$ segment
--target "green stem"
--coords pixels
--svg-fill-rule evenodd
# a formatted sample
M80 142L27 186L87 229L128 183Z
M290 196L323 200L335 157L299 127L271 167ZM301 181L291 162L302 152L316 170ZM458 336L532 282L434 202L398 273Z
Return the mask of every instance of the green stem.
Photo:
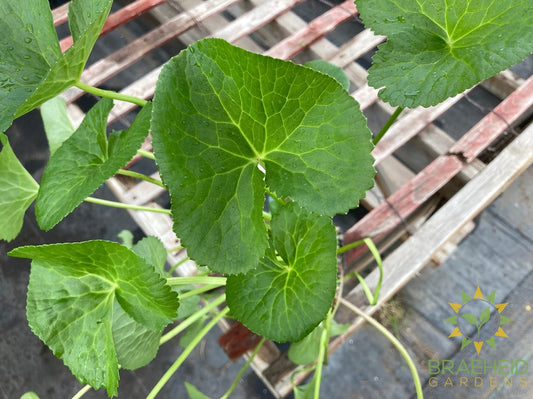
M268 212L263 211L263 219L264 219L269 222L272 220L272 216L271 213L266 213Z
M207 305L196 312L190 316L170 331L161 337L160 341L160 345L164 344L184 330L202 317L209 312L214 309L225 301L225 293L219 297L211 302Z
M149 176L136 172L128 170L123 169L119 169L116 174L118 174L131 177L149 182L165 189L166 191L166 186L159 180L153 178Z
M220 287L220 285L204 285L204 286L191 290L179 295L179 297L180 301L193 296L198 295L203 293Z
M398 117L402 111L403 111L404 107L398 107L391 116L376 136L374 137L373 142L374 145L377 145L382 138L392 125Z
M123 94L108 90L101 89L91 86L80 81L78 81L73 85L84 91L101 97L105 97L122 101L133 103L142 107L146 105L148 101L136 97Z
M171 249L167 250L167 253L170 253L168 254L179 251L184 247L180 245Z
M313 398L315 399L319 399L320 395L321 376L322 372L323 364L327 353L327 349L329 334L329 323L332 313L330 309L326 318L326 322L320 338L319 348L319 352L316 366L315 373L313 378L315 383L314 395Z
M72 398L73 399L78 399L80 398L92 388L91 386L87 384L76 393Z
M266 339L263 337L260 341L256 346L247 362L246 363L241 369L234 380L231 386L228 390L221 398L222 399L227 399L236 387L239 381L243 374L249 366L260 349L264 343Z
M168 276L171 276L174 271L180 266L189 260L190 260L190 257L185 257L179 261L173 266L172 267L168 272Z
M173 277L167 278L167 284L171 286L187 285L192 284L203 284L216 285L221 286L226 284L226 277L201 276L191 276L189 277Z
M171 211L169 209L165 209L152 207L141 206L129 204L125 204L120 202L112 201L91 197L87 197L84 201L97 204L115 208L136 210L141 211L153 212L156 213L171 214Z
M229 312L229 308L225 307L222 311L213 318L194 338L184 350L177 359L158 382L151 391L145 399L154 399L159 392L168 381L179 368L192 351L200 342L207 333L214 327L217 322Z
M383 326L373 318L343 298L341 298L342 304L369 323L379 331L395 346L407 363L412 375L417 396L418 399L423 399L423 395L422 388L417 370L414 362L405 348L398 339Z
M138 151L137 149L137 154L138 154L144 157L154 160L156 160L155 155L151 152L140 149Z

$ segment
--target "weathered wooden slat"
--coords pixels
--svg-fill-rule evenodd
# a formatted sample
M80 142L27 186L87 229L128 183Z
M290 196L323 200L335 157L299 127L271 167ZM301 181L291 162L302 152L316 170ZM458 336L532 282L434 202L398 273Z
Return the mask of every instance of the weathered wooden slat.
M307 27L296 33L290 37L282 41L276 46L267 51L265 54L276 58L287 59L293 58L296 54L319 38L330 32L343 22L357 14L358 13L352 0L348 0L343 3L329 10L309 23Z
M68 3L66 3L52 10L52 11L54 26L58 26L68 21Z
M100 36L105 35L116 28L129 22L153 8L165 2L167 0L137 0L132 3L122 8L108 17L100 33ZM63 52L73 45L73 41L72 36L68 36L60 41L60 47Z
M389 231L410 215L414 210L441 188L467 164L469 159L471 161L499 135L509 127L493 113L490 113L465 134L462 139L454 145L447 155L440 156L429 165L412 180L397 191L384 203L372 211L345 233L344 242L349 243L368 236L378 241ZM533 77L527 81L516 91L497 106L494 111L499 115L504 115L508 123L513 123L533 105L533 98L530 94L533 86ZM351 263L366 249L359 247L345 254L346 263ZM468 157L463 150L475 156Z
M272 0L257 7L230 23L224 28L213 34L213 36L224 39L230 42L234 42L264 26L281 14L286 12L295 5L300 3L304 0Z

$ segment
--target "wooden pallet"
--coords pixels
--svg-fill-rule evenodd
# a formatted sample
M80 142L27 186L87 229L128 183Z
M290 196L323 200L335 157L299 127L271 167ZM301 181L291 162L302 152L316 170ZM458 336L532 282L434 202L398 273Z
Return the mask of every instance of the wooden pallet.
M503 100L457 141L433 123L466 96L461 94L436 106L405 111L373 152L378 170L377 183L362 203L369 213L344 233L345 244L370 236L382 251L396 247L384 260L385 276L378 306L367 306L361 287L357 285L346 285L344 297L371 315L429 262L442 262L453 250L459 239L472 229L472 220L521 172L533 162L533 127L524 128L517 138L487 165L477 158L494 140L530 116L533 104L533 76L524 81L508 70L481 84L484 88ZM249 50L279 58L302 62L313 59L324 59L343 68L349 77L354 89L351 93L369 115L369 125L380 125L393 110L379 99L376 90L367 85L367 71L355 61L366 55L385 39L362 27L357 18L357 10L351 0L331 7L307 23L293 9L304 0L137 0L126 5L111 14L104 28L105 34L144 14L151 21L155 21L153 29L87 67L81 78L83 82L96 86L104 84L115 75L126 70L160 47L171 42L183 47L205 36L219 37ZM298 368L272 343L267 343L253 361L253 368L276 397L283 397L291 391L290 377ZM139 183L121 176L109 179L108 184L121 202L158 207L155 201L164 191L158 187L144 182ZM159 237L168 249L176 247L180 242L172 231L172 221L168 215L136 211L129 212L146 234ZM119 91L149 100L154 92L155 83L162 66L158 66ZM377 270L368 270L373 261L362 246L345 255L346 272L367 268L369 285L373 288L377 281ZM352 324L347 333L330 342L330 352L336 350L364 321L341 307L336 321ZM426 167L412 170L396 156L398 151L406 148L420 153L430 160ZM84 115L74 102L84 93L73 88L62 94L69 104L69 113L75 124L79 124ZM342 24L359 33L337 45L325 37ZM129 103L117 103L110 114L109 123L127 116L136 106ZM193 261L186 261L178 270L179 275L193 275L197 270ZM66 6L54 10L54 20L57 26L66 21ZM168 261L172 265L186 258L185 250L169 254ZM62 50L68 48L73 41L67 37L61 41ZM306 373L298 373L295 382L302 382ZM148 139L143 145L144 150L152 150Z

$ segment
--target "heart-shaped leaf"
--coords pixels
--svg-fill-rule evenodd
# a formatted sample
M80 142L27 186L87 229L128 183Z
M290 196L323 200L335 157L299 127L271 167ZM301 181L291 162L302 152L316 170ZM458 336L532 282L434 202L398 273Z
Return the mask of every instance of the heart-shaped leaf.
M49 230L65 217L88 196L92 194L96 189L128 162L140 147L149 130L151 107L150 102L141 110L132 124L126 131L114 132L107 138L106 133L107 117L113 105L112 99L103 99L92 108L87 114L79 128L61 145L51 157L44 171L36 203L36 217L41 229Z
M248 52L219 39L206 39L193 45L171 60L162 70L155 90L151 129L154 149L161 175L171 194L174 228L193 260L221 273L240 273L255 267L268 245L265 223L261 220L266 187L280 197L289 197L304 207L319 214L344 213L355 206L373 184L374 173L369 130L357 103L333 78L300 65Z
M392 105L407 107L434 105L471 87L505 69L521 61L533 51L533 3L529 0L481 0L457 1L428 0L423 2L416 0L357 0L356 4L364 24L378 34L389 36L387 42L379 46L369 73L369 84L376 88L385 87L380 92L380 97Z
M147 358L131 357L132 334L144 336L143 343L153 349L154 337L175 317L179 303L176 295L150 264L133 252L120 244L106 241L89 241L78 243L20 247L10 252L9 256L33 258L28 289L27 316L30 327L71 370L79 380L96 388L105 387L110 396L116 395L118 383L118 358L126 362L128 366L137 366ZM135 328L137 324L143 327L142 331ZM143 335L151 335L147 330L151 330L155 333L148 337ZM116 306L122 308L118 314Z
M291 203L273 211L271 247L267 250L258 267L244 275L229 276L226 283L227 303L233 315L252 331L260 335L279 342L288 341L298 341L311 331L325 316L331 306L335 294L337 270L336 257L336 232L330 218L309 213L295 204Z

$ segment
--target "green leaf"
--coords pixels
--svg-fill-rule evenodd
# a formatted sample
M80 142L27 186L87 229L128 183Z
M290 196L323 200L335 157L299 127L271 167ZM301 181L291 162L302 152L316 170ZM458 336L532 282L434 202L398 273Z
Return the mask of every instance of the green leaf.
M106 126L108 114L113 105L112 99L103 99L90 110L78 129L63 144L50 159L44 171L41 181L41 185L36 202L36 218L41 228L48 231L79 205L79 204L132 158L148 133L149 128L151 107L150 103L142 109L130 127L126 131L112 132L107 141L106 134Z
M489 321L490 317L490 307L486 307L481 313L479 317L480 326L481 325L482 325Z
M348 77L342 68L335 65L327 61L323 60L313 60L305 63L306 68L307 67L323 73L335 79L347 92L350 88L350 81Z
M6 135L0 132L0 142L2 146L0 152L0 239L9 241L15 238L21 230L25 212L37 195L39 186L30 174L26 170L19 161L13 151Z
M0 42L0 132L4 132L11 124L18 109L32 94L57 60L61 57L61 53L48 1L44 0L2 0L0 4L0 28L2 35Z
M288 353L289 359L294 363L302 365L306 365L315 361L319 353L321 335L324 329L322 322L314 330L301 340L291 344ZM350 326L350 324L340 324L331 319L330 324L330 330L328 336L330 338L343 334Z
M293 203L273 209L271 246L256 269L246 274L228 277L226 287L228 305L233 315L254 333L279 342L288 341L298 342L322 321L331 306L335 294L337 270L336 257L336 233L330 218L309 213Z
M468 1L450 0L430 0L422 2L415 0L357 0L357 7L364 24L378 34L389 36L387 42L379 46L368 75L369 84L376 88L386 87L380 91L380 97L394 106L411 107L419 105L427 106L434 105L469 88L524 59L533 51L533 3L529 0L472 0Z
M182 299L180 297L180 305L176 319L182 319L186 318L194 313L199 309L200 305L200 295L195 295ZM177 286L173 286L172 289L181 295L192 290L196 288L194 285L179 285Z
M118 319L117 330L113 329L115 299L123 311L137 323L159 333L175 316L179 304L177 296L153 268L137 255L118 243L103 241L89 241L78 243L20 247L10 252L9 256L33 258L28 289L27 316L30 327L52 350L57 357L61 358L79 380L96 388L105 387L110 396L116 395L118 380L118 362L115 341L123 348L122 339L129 341L129 337L119 336L126 321ZM124 359L130 356L121 349L120 357Z
M315 361L319 353L321 336L324 329L321 323L310 333L301 340L292 344L291 345L288 352L288 357L293 363L302 365L306 365L311 363Z
M200 332L204 326L205 322L208 318L205 314L203 317L196 321L186 329L184 333L180 336L179 343L178 341L180 347L185 348L193 341Z
M134 237L130 230L123 229L117 236L122 242L122 243L126 248L131 249L133 246L133 241Z
M165 266L166 262L167 252L162 242L156 237L152 236L148 236L143 238L134 245L132 249L136 254L144 259L148 264L152 265L159 274L164 278L165 272Z
M110 10L112 0L72 0L69 11L70 18L79 20L73 25L74 45L63 54L61 53L48 2L44 0L5 0L0 3L0 27L5 38L1 40L0 79L0 132L8 128L14 118L21 116L70 87L79 79L91 51ZM80 23L79 14L85 15Z
M125 312L115 299L113 306L113 318L112 325L113 339L118 362L124 369L134 370L147 364L154 359L157 353L162 330L153 330L137 322Z
M478 324L478 320L477 317L473 314L467 313L461 314L461 316L469 323L475 326L479 325Z
M208 399L210 398L198 390L195 386L187 382L185 382L185 386L189 397L191 399Z
M19 398L22 399L39 399L38 395L34 392L33 391L29 391L25 393Z
M334 79L306 67L248 52L219 39L206 39L194 44L167 63L161 72L155 91L151 130L153 144L162 178L170 191L175 230L193 260L218 272L234 274L255 268L269 245L262 213L266 186L280 197L289 197L304 207L319 214L344 213L355 206L373 184L374 171L369 130L357 103ZM259 167L266 169L265 176Z
M52 155L61 145L64 141L70 137L75 130L67 114L66 107L66 103L64 99L60 97L55 97L42 104L40 108L41 115L49 145L50 155Z

